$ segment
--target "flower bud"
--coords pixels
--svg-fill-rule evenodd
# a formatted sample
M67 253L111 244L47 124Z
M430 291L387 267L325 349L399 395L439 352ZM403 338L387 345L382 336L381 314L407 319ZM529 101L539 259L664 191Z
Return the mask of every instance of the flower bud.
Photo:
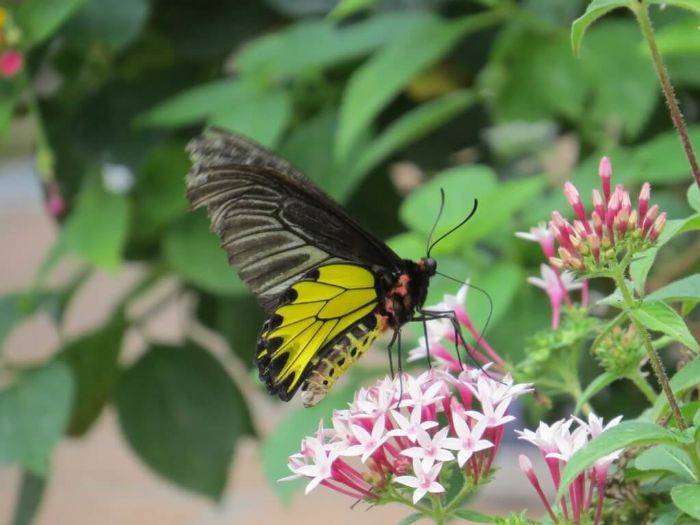
M610 198L610 191L611 183L612 169L610 161L608 157L603 157L599 164L599 176L602 184L604 195L607 202Z
M640 219L644 218L648 209L648 207L650 196L650 184L646 181L642 186L639 197L639 208L638 210Z

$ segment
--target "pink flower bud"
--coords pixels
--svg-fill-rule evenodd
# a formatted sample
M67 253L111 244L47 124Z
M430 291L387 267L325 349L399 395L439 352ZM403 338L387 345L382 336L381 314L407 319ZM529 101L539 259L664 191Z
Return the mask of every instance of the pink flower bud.
M642 187L640 192L639 199L639 219L641 220L645 217L648 207L650 196L650 184L647 182L645 182Z
M593 189L593 201L594 213L597 213L601 217L605 217L605 204L600 193L597 189Z
M612 170L611 164L609 158L605 156L601 158L599 165L599 176L601 180L602 184L603 192L607 202L610 198L610 194Z
M49 214L56 219L61 217L65 210L65 203L58 185L56 182L51 182L46 187L46 206Z
M567 181L564 188L564 193L568 201L576 215L586 228L586 231L590 231L590 226L587 219L585 210L581 200L580 195L576 187L572 183Z
M615 218L615 226L621 238L626 234L628 224L629 214L630 213L628 208L622 208Z
M663 230L667 219L667 215L666 212L662 212L656 219L650 229L649 234L649 240L653 242L657 240L658 237Z
M592 214L592 218L593 226L595 232L599 237L603 237L603 219L604 215L599 215L595 210Z
M0 55L0 76L7 78L11 77L18 73L23 68L23 57L21 53L15 50L4 50Z
M587 237L588 244L590 248L593 259L597 262L599 262L600 256L600 237L595 234L589 234Z
M659 213L659 206L655 203L647 212L642 222L642 230L645 235L648 232Z
M632 210L629 217L628 222L628 228L630 231L634 231L638 226L639 219L639 215L637 210Z

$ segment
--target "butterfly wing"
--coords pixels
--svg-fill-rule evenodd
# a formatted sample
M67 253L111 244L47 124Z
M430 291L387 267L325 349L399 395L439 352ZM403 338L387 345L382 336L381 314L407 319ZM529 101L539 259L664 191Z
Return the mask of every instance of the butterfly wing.
M188 146L194 165L188 177L188 197L193 207L205 206L208 210L212 228L219 236L230 261L238 270L240 276L268 312L273 311L283 292L308 271L322 264L337 261L349 261L391 272L401 266L402 260L382 242L365 230L338 205L287 162L261 147L241 137L214 129L196 139Z
M289 400L300 387L307 392L304 402L312 405L322 397L342 371L359 357L384 327L383 320L376 312L384 289L392 274L401 268L403 261L382 242L365 230L338 205L286 161L242 137L216 130L203 134L188 146L194 166L188 177L188 197L193 207L207 207L213 231L218 234L229 259L269 315L259 339L256 359L261 377L270 392Z

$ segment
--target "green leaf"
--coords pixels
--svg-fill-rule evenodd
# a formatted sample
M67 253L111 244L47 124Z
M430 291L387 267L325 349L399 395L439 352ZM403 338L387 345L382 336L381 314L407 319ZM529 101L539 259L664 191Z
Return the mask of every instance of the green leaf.
M623 19L612 19L601 24L589 32L586 48L582 55L581 65L587 73L589 84L593 92L585 106L583 126L598 130L622 127L626 137L632 139L640 134L651 117L659 102L658 82L652 65L646 57L633 51L642 39L638 26L631 20ZM614 82L602 81L611 78L615 78Z
M646 299L653 300L662 300L668 302L672 302L690 300L700 300L700 274L694 274L672 282L661 288L656 290L648 295Z
M448 94L433 101L421 105L397 119L362 151L358 160L350 172L350 177L355 180L361 180L369 172L381 162L385 160L393 153L417 140L474 104L476 100L474 92L470 90L460 90Z
M690 516L696 519L700 519L700 484L697 483L674 486L671 490L671 498L673 502L677 507Z
M119 312L107 325L67 344L62 353L63 360L71 369L75 383L75 393L68 433L72 436L81 436L86 432L98 417L111 394L119 374L118 359L126 326L123 313Z
M671 389L676 396L680 396L690 389L695 388L698 383L698 377L700 377L700 357L694 359L685 365L671 378L670 383ZM668 401L666 397L660 395L657 399L651 411L651 418L657 421L668 407Z
M493 264L483 272L473 277L474 284L488 292L493 302L493 311L489 312L490 303L481 291L470 288L467 299L467 310L474 325L480 332L485 329L493 329L504 317L515 300L518 292L518 288L524 280L525 276L521 266L512 262L506 261ZM452 294L456 293L458 284L451 282ZM465 274L457 278L466 278ZM487 318L489 323L486 327Z
M454 511L455 516L476 523L495 523L495 518L474 510L468 509L458 509Z
M474 166L459 166L443 171L411 193L403 202L400 209L400 216L403 223L412 230L427 238L432 226L431 221L426 221L424 217L436 217L440 202L440 189L445 190L445 203L441 220L441 227L434 233L436 238L462 220L471 207L472 199L476 198L481 199L497 186L497 177L489 167L476 165Z
M682 512L671 503L665 505L661 505L653 510L652 513L653 520L650 525L675 525Z
M134 203L130 237L147 242L157 240L168 225L175 222L187 212L188 208L185 192L185 177L190 165L183 144L178 143L151 149L138 172L138 181L132 193Z
M135 39L141 32L146 22L149 12L149 3L145 0L89 0L85 8L80 11L68 23L63 35L70 43L87 48L97 42L106 44L110 48L115 51L121 50Z
M681 449L667 445L658 445L644 451L634 459L634 467L643 471L666 471L677 475L687 481L697 481L693 468L692 462L685 451Z
M700 212L700 190L697 184L693 183L688 189L687 194L687 200L690 205L695 211Z
M623 7L627 7L629 4L628 0L594 0L588 4L585 13L574 21L571 28L571 43L574 53L579 55L581 46L584 35L589 26L598 19L613 10Z
M0 297L0 352L2 351L4 342L7 337L15 326L25 315L20 307L20 303L22 295L19 293L11 293Z
M647 277L650 270L660 249L678 234L682 233L694 217L675 220L668 220L655 245L652 247L636 255L630 265L630 275L639 294L643 294Z
M187 215L170 227L164 234L162 247L164 260L179 277L189 283L216 294L225 295L243 295L247 293L245 286L238 277L234 269L228 264L225 252L220 246L216 235L209 231L208 221L203 213L195 212Z
M3 139L10 125L16 104L24 87L25 80L23 75L18 75L9 79L3 78L0 84L0 140Z
M402 34L373 56L355 72L349 81L342 100L340 112L340 124L336 141L335 156L342 165L349 158L352 148L358 139L384 107L407 85L409 81L445 54L467 33L484 27L485 22L491 23L492 17L473 16L459 20L447 22L433 18L425 19L413 31Z
M655 32L656 41L659 52L666 60L669 56L680 55L688 55L693 56L700 52L700 34L697 29L697 21L690 17L679 22L665 25ZM639 48L649 56L650 56L647 43L645 43Z
M338 3L328 15L328 18L334 20L341 20L358 13L374 7L376 6L377 0L340 0ZM403 525L403 521L399 524Z
M682 317L672 308L662 301L650 300L645 300L636 308L629 310L629 314L650 330L664 333L696 352L700 351L700 347L688 329Z
M340 26L328 20L304 20L288 26L282 31L260 37L248 43L236 58L236 66L244 76L259 77L273 85L288 77L305 74L361 57L403 34L410 33L433 16L425 12L411 11L394 11L373 16L364 21Z
M242 80L226 78L188 89L160 103L153 108L137 117L136 124L145 126L166 127L177 127L202 122L217 112L225 110L237 105L246 103L251 97L253 92L251 87Z
M309 408L300 408L289 413L279 424L273 433L267 438L263 444L262 462L264 473L269 485L275 490L283 503L288 503L292 495L301 485L296 482L277 482L281 478L290 475L287 465L289 456L299 451L302 438L315 433L321 420L330 421L333 410L343 406L352 400L357 384L353 383L342 389L334 389L321 403Z
M79 255L87 262L104 269L112 271L117 270L121 263L121 255L127 236L129 225L129 208L125 195L109 193L96 184L87 184L81 190L76 207L66 221L62 236L67 247Z
M21 373L12 385L0 392L0 464L19 464L32 473L41 476L45 475L49 466L49 458L54 446L58 443L68 422L73 391L73 383L69 368L61 362L53 362L43 366Z
M12 525L31 525L41 504L48 480L44 477L36 475L30 472L24 471L22 475L21 483L12 521Z
M694 12L700 14L700 0L649 0L649 4L658 4L662 6L670 5Z
M572 481L583 471L599 459L620 449L653 444L660 444L664 443L672 445L678 444L678 437L672 432L658 425L652 423L636 421L627 421L606 430L575 453L566 465L562 473L561 483L557 495L557 499L563 495Z
M121 427L128 443L143 461L159 474L182 487L213 498L220 498L224 490L237 439L250 428L250 419L244 399L236 386L217 360L201 348L191 344L180 347L158 346L149 349L145 355L123 374L116 391L116 401Z
M274 91L253 93L248 100L238 102L218 109L209 120L210 125L223 127L244 135L265 146L274 147L277 143L292 114L292 103L289 94L285 91L279 89Z
M675 130L662 133L636 147L632 160L633 169L637 172L638 180L648 181L652 183L677 183L684 182L691 178L691 170L685 152ZM689 140L694 144L700 143L700 126L695 125L688 128Z
M613 382L618 379L617 375L614 373L609 371L605 371L588 384L588 385L577 401L576 406L574 410L574 414L578 413L582 408L582 406L606 387Z
M85 4L85 0L63 0L59 1L27 0L20 3L15 13L17 23L23 32L22 44L28 48L35 46L55 32L63 23Z
M424 515L419 513L415 513L410 515L405 518L404 518L397 524L400 525L410 525L414 523L423 518L424 518Z

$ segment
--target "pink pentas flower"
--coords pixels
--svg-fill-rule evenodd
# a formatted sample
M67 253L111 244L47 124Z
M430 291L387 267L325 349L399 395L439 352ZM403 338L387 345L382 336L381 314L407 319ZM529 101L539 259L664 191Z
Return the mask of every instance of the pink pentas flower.
M21 71L24 61L22 54L18 50L8 49L0 52L0 76L7 78L12 77Z
M529 232L516 232L515 235L520 238L532 241L539 243L544 254L547 259L555 255L555 250L554 235L546 223L539 223L537 227L531 228Z
M602 192L594 190L592 196L592 212L588 214L578 189L570 181L565 184L564 193L576 218L571 223L557 211L552 213L550 227L558 245L556 256L550 256L549 260L555 268L572 270L579 273L604 271L627 255L646 249L656 241L666 222L666 213L659 213L658 206L649 207L651 186L646 181L642 186L638 201L638 208L634 209L630 194L620 183L611 191L612 167L608 157L603 157L600 162L599 171Z
M531 284L545 291L549 297L552 310L552 319L551 324L553 329L559 329L561 306L563 302L572 303L567 292L581 289L584 285L583 280L577 280L571 272L566 271L560 272L556 269L542 263L540 266L541 273L541 277L530 277L526 280Z
M522 454L519 461L521 469L527 477L554 523L568 522L569 518L575 525L579 525L583 516L591 515L594 525L599 525L602 514L602 509L605 492L607 474L609 466L621 453L622 449L603 458L577 476L570 486L567 495L558 502L550 503L544 494L540 483L529 459ZM594 414L589 414L588 423L574 417L556 422L550 426L542 422L536 431L527 430L517 431L520 438L529 442L538 447L547 464L555 491L559 489L561 469L575 453L603 431L620 423L621 416L616 417L606 425ZM557 507L563 518L558 517L555 511ZM575 422L579 425L572 430L572 426Z
M405 373L395 378L388 377L378 381L372 387L360 389L347 409L334 410L330 427L320 426L314 435L303 439L300 451L289 458L288 466L293 475L285 479L308 479L307 493L320 485L357 499L380 504L385 494L388 502L398 492L403 497L418 501L428 493L439 494L445 490L438 477L445 465L458 469L473 487L489 476L492 463L499 449L504 425L509 416L502 412L513 399L530 390L530 385L515 385L509 376L502 381L492 379L483 370L466 368L458 376L435 368L415 377ZM471 390L482 393L488 391L503 404L491 411ZM483 409L498 414L489 427L489 417ZM500 386L488 388L489 381Z

